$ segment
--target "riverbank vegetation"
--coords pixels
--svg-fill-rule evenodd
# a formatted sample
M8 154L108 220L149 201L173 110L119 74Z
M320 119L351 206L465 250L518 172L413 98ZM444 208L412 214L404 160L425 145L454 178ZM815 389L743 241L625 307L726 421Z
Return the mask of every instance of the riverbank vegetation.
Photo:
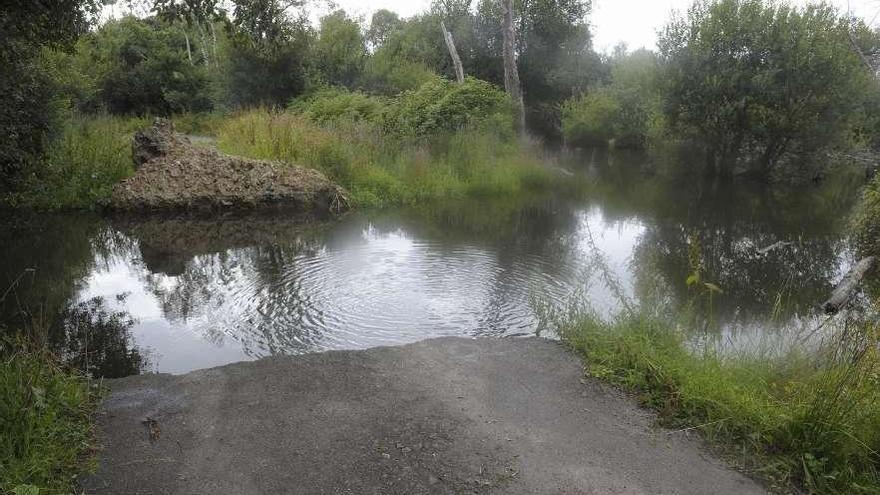
M27 305L29 291L22 276L5 291L0 300L0 423L0 494L66 494L75 492L77 476L94 468L94 457L97 447L94 431L94 415L102 393L99 379L127 376L140 373L147 367L147 358L133 344L131 333L132 319L126 312L110 310L103 299L96 298L75 304L47 299L38 308Z
M415 89L393 97L380 97L339 89L327 89L293 101L286 112L256 110L237 115L221 128L218 137L219 148L229 153L301 164L319 169L349 190L358 205L379 206L422 203L433 200L478 196L517 194L554 183L555 172L548 168L534 149L516 139L510 102L503 92L488 83L473 78L457 84L435 77Z
M92 417L99 397L94 382L84 375L59 364L55 356L44 349L22 340L4 341L0 350L0 429L3 433L0 446L0 492L18 494L69 494L77 476L93 465L91 454L94 448Z
M644 404L656 411L662 424L673 429L668 435L699 433L726 456L730 463L748 474L764 479L781 492L793 489L814 493L875 493L880 487L880 405L880 364L875 343L879 333L875 323L865 322L843 324L815 347L797 346L781 350L735 352L710 335L695 336L674 322L637 313L607 321L585 313L562 320L558 329L564 341L584 356L588 374L634 392Z
M710 173L727 176L745 172L767 179L784 167L799 169L807 157L833 150L874 147L877 121L877 82L862 57L877 52L880 36L860 21L851 19L826 3L797 7L759 0L722 0L713 2L697 2L683 15L675 16L660 33L658 53L617 51L610 59L611 73L608 81L587 90L585 94L571 98L562 105L562 129L567 142L594 145L612 142L615 147L662 147L676 141L696 144L706 153Z
M873 179L864 189L861 201L856 208L852 223L852 230L856 251L862 256L871 256L880 257L880 176Z
M95 1L70 1L55 20L40 15L39 6L28 5L1 20L11 39L1 54L10 69L2 83L10 124L0 153L4 174L1 194L6 205L44 208L100 206L113 183L131 172L125 165L127 153L116 136L153 116L178 116L182 132L217 134L225 127L223 146L263 157L290 160L315 153L288 147L280 154L235 136L244 119L272 112L271 126L299 126L295 129L270 129L276 140L282 134L335 135L338 164L304 163L325 170L336 169L335 178L358 190L363 205L407 203L430 197L509 193L540 174L514 163L503 173L506 162L537 162L536 153L508 135L507 110L488 109L497 124L474 129L475 112L461 93L478 87L487 104L499 103L504 79L500 6L493 2L435 2L426 12L406 19L381 9L367 22L336 9L312 25L305 9L284 8L280 2L233 1L227 11L215 2L143 1L100 23ZM869 63L880 49L880 38L868 26L825 4L797 8L760 0L697 1L686 13L675 15L660 34L657 52L620 46L606 56L592 50L589 25L590 1L522 3L515 13L516 47L530 133L544 140L561 136L571 145L662 150L685 143L706 155L705 165L679 164L679 168L726 176L743 173L784 179L817 177L828 152L875 148L880 97ZM454 39L467 79L461 92L454 90L455 71L442 34L441 20ZM438 110L426 97L457 101ZM366 148L378 166L367 167L359 156ZM426 182L413 177L430 168ZM359 157L357 166L344 160L346 155ZM320 112L337 112L331 120Z
M362 205L406 203L429 197L508 193L543 173L517 162L538 162L527 146L515 142L508 121L475 129L477 110L487 110L493 119L511 115L508 109L488 108L451 87L447 81L454 73L440 28L441 20L451 29L470 78L463 85L463 92L479 87L486 104L502 105L501 15L489 1L474 10L464 3L434 4L427 12L404 20L386 10L377 11L368 24L340 10L328 13L314 26L303 9L288 8L277 2L234 1L227 11L215 2L133 2L127 15L98 22L99 4L83 0L66 3L57 21L43 16L39 6L30 5L0 19L15 42L4 47L4 57L16 63L3 85L8 101L20 102L8 118L18 126L0 154L4 167L3 202L8 205L40 207L100 207L113 183L132 171L124 167L125 151L107 156L117 146L116 129L100 129L109 124L128 126L106 116L133 117L132 123L155 116L210 115L206 120L186 120L185 132L217 132L225 126L224 145L267 157L289 159L235 139L235 129L245 116L279 111L295 100L292 116L306 99L315 108L315 96L331 92L356 94L360 100L383 103L382 116L392 107L396 120L358 121L358 133L391 142L380 143L382 167L338 163L332 166L361 193ZM587 86L601 71L600 57L589 49L588 1L526 5L516 16L521 75L534 125L552 128L556 104L566 96ZM352 122L321 121L305 118L272 118L272 125L301 126L273 133L329 135L346 147L354 132ZM337 146L337 158L377 146L359 138L348 150ZM446 98L441 93L453 94L452 104L438 109L417 98ZM336 97L334 105L357 104L355 100ZM359 108L338 109L356 115ZM327 170L326 163L306 163ZM87 121L95 119L93 134Z

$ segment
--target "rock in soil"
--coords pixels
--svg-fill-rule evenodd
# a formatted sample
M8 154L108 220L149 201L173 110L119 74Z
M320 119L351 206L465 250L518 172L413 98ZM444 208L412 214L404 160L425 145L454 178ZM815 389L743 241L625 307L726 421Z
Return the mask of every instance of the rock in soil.
M283 208L300 212L339 213L349 208L348 192L316 170L285 163L251 159L224 154L212 148L195 146L184 136L174 132L172 123L158 118L151 128L136 133L133 139L133 157L136 168L135 175L115 185L111 197L111 207L120 210L201 210L267 208Z

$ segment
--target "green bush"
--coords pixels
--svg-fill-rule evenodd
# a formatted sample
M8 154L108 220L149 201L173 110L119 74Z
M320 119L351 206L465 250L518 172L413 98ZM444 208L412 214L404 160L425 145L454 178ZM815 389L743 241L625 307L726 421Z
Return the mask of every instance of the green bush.
M860 203L857 207L852 224L852 233L855 246L860 256L875 256L880 257L880 174L869 183L865 189Z
M93 95L105 110L119 114L153 114L166 115L188 111L200 112L210 110L213 104L209 76L205 65L194 65L187 59L185 38L182 31L173 26L155 19L139 19L132 17L125 17L119 20L112 20L103 25L99 30L84 37L77 45L78 52L71 62L82 66L80 72L90 75L97 89ZM79 102L79 107L95 107L95 103Z
M436 78L425 83L416 90L405 92L397 97L387 123L388 129L401 135L420 137L430 137L460 130L465 127L491 130L505 136L511 136L513 132L513 114L509 99L503 91L490 83L472 78L467 78L464 83L458 84L440 78Z
M388 102L382 98L338 88L330 87L318 91L306 97L294 100L289 106L289 110L304 117L317 124L336 124L365 121L381 125L388 110Z
M372 92L387 95L395 95L404 91L415 90L425 83L435 78L436 74L423 64L415 62L392 60L377 54L367 60L363 76L362 84Z
M513 136L512 111L507 95L498 88L484 81L469 78L461 85L435 76L415 90L404 92L393 98L384 98L336 87L322 89L308 96L293 100L287 109L320 125L349 125L362 122L374 125L391 140L403 138L430 139L444 136L466 127L495 133L505 138Z
M568 143L580 146L606 146L615 135L616 123L620 113L620 107L609 88L601 87L586 94L564 101L561 108L563 135Z
M615 55L611 62L611 80L607 85L598 87L583 95L566 100L561 104L561 114L563 134L567 142L582 146L605 146L613 139L614 146L620 148L643 148L659 135L662 124L660 116L661 98L658 77L659 65L656 55L649 51L641 49L629 54L623 53Z

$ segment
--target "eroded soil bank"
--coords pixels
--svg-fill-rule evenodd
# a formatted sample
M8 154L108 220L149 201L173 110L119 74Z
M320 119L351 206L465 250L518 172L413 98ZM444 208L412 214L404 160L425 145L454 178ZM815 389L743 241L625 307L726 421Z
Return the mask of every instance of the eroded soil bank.
M104 448L97 474L84 481L86 493L165 494L425 494L470 493L540 494L736 494L764 493L758 485L709 456L693 437L652 427L652 415L637 407L631 399L583 377L581 360L557 343L541 339L479 339L443 338L402 346L270 358L178 375L142 375L109 382L112 392L103 405L100 423Z
M136 174L113 186L110 206L117 210L204 210L277 208L299 212L336 213L349 209L348 193L316 170L290 164L226 155L209 146L194 146L188 138L175 132L169 120L157 119L152 127L135 134L133 141L133 158L136 169Z

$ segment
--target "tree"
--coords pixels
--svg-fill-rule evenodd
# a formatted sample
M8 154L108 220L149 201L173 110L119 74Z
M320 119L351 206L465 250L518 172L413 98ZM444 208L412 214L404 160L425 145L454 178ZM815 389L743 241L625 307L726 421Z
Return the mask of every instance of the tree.
M656 135L656 131L661 128L661 116L662 96L659 65L656 53L643 49L628 54L624 45L616 47L609 61L610 71L610 81L606 84L589 89L585 94L568 99L561 104L562 131L566 141L573 144L591 146L605 146L612 138L616 148L644 148L648 144L649 136Z
M338 10L321 18L318 36L314 46L314 53L316 65L328 83L350 87L359 79L363 71L367 53L364 37L357 22L346 15L343 10Z
M516 37L513 21L513 0L504 0L503 19L503 46L504 74L504 85L507 92L510 96L514 106L516 117L516 130L521 133L525 131L525 118L522 89L517 68L515 49Z
M217 63L217 38L214 24L224 17L218 6L218 0L155 0L153 9L159 18L170 23L183 22L185 26L183 33L185 38L188 60L193 64L191 44L188 31L194 31L199 39L199 47L202 53L202 60L209 65Z
M850 45L848 21L827 4L813 5L801 9L755 0L721 0L714 3L698 2L682 17L674 19L661 35L659 45L668 85L666 116L678 135L698 140L707 146L718 173L730 175L739 160L755 165L756 170L766 176L787 152L810 152L845 141L854 124L853 119L871 87L871 77Z
M590 0L521 0L514 3L514 21L517 35L516 46L517 62L525 103L529 111L529 123L534 128L539 127L547 133L555 133L558 129L558 105L562 100L581 93L600 78L601 61L592 48L592 39L587 21L591 8ZM478 6L476 23L481 41L492 55L501 59L503 43L503 0L481 0ZM502 81L496 76L475 72L475 76L496 82Z
M373 13L370 24L365 37L371 48L374 51L381 47L389 37L393 33L402 27L403 22L397 14L386 9L380 9Z
M85 37L79 45L79 49L85 56L79 60L90 65L98 92L97 98L101 106L113 113L142 115L147 114L167 115L178 112L211 110L212 105L207 71L203 65L195 66L189 63L185 48L185 40L180 31L172 26L155 18L141 19L126 17L120 20L108 22L96 32Z
M303 91L306 85L306 69L311 39L304 16L292 17L288 12L288 7L300 7L302 3L288 2L285 6L278 0L234 0L233 22L228 24L229 35L228 64L225 68L227 99L232 106L267 105L283 105Z
M42 157L56 123L59 107L53 82L41 65L40 54L44 48L70 49L77 38L88 29L97 13L96 1L88 0L8 0L0 11L0 99L4 103L0 111L0 191L9 191L19 187L28 167L35 165Z

